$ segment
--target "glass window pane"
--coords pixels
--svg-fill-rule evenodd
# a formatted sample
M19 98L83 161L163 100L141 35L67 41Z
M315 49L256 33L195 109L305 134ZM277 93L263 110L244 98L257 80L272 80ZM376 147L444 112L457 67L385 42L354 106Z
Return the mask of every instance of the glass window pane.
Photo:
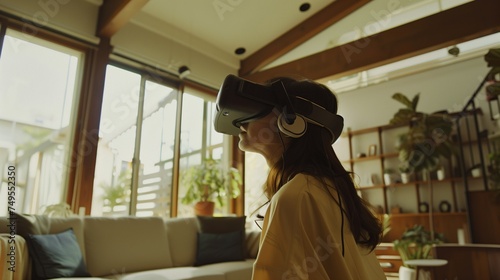
M202 159L210 157L221 160L222 168L227 168L227 164L230 162L229 153L225 150L224 141L230 139L214 130L213 119L215 115L215 106L214 97L200 92L192 88L187 88L183 96L183 105L181 135L181 148L180 171L181 181L180 179L179 190L178 216L194 216L193 208L194 202L187 205L182 203L182 199L186 194L188 186L182 181L183 175L190 167L201 164ZM214 215L226 215L229 213L228 202L222 208L216 204Z
M177 92L172 88L149 81L146 84L145 94L140 156L141 165L139 175L137 205L136 216L156 216L169 217L170 215L172 182L173 157L175 134L177 99Z
M0 63L0 166L9 162L16 165L17 187L16 211L30 213L42 213L46 205L59 204L65 200L71 151L74 115L78 93L76 86L80 77L79 66L83 53L12 30L8 30L4 39ZM7 196L0 192L0 205L4 205ZM0 215L5 215L6 207L1 206Z
M106 78L103 98L95 174L92 207L91 214L96 216L107 215L129 215L130 192L132 171L132 163L136 134L136 125L140 91L141 75L110 65L108 65L106 73Z
M216 112L216 106L215 102L207 102L208 109L207 122L207 131L209 143L208 144L209 150L209 154L214 158L220 159L222 156L222 152L223 146L222 148L224 138L224 134L216 132L213 125Z
M265 158L261 155L257 153L245 152L245 215L251 220L255 219L256 213L263 215L265 214L266 207L260 208L262 206L267 202L267 199L263 192L263 186L265 183L269 170ZM258 229L254 222L249 224L256 229Z
M204 100L200 97L199 97L186 93L183 94L182 117L180 147L181 152L180 165L179 200L177 216L193 216L193 205L186 205L181 202L182 198L188 189L182 183L183 173L191 166L197 165L201 163L202 157L203 134Z

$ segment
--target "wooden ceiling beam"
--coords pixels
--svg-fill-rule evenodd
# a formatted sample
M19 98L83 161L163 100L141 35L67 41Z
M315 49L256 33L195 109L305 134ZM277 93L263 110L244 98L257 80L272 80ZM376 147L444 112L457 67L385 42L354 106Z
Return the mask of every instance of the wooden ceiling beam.
M495 33L500 32L500 17L498 13L500 9L500 0L477 0L413 22L343 45L339 46L278 66L242 77L258 82L262 82L277 76L290 75L297 75L316 80L338 78L428 52Z
M127 23L133 15L140 11L144 5L149 1L147 0L105 0L102 4L99 11L99 15L96 33L97 36L103 38L109 38L114 35L117 31Z
M305 42L319 33L350 14L359 8L373 0L337 0L332 3L276 39L245 59L241 61L240 66L239 75L244 76L256 72L266 65L285 54L294 48Z

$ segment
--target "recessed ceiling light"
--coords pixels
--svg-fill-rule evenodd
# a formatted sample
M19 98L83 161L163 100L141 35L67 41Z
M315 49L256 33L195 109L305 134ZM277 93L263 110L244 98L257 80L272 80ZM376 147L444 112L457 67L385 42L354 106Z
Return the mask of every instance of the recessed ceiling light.
M457 56L460 54L460 50L456 45L448 49L448 53L451 55L456 57Z
M242 47L240 47L235 50L235 54L240 55L244 54L246 51L246 49Z
M299 8L299 9L301 12L305 12L309 10L311 6L310 4L306 2L306 3L301 4Z

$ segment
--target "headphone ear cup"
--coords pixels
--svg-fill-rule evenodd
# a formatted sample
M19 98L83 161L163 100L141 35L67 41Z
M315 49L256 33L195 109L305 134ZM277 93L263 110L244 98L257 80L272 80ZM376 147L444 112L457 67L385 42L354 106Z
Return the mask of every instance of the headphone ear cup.
M298 138L305 134L305 133L307 129L307 123L303 117L299 115L297 115L293 123L292 124L288 124L285 119L283 115L284 114L280 114L277 121L278 127L281 132L286 135L293 138Z

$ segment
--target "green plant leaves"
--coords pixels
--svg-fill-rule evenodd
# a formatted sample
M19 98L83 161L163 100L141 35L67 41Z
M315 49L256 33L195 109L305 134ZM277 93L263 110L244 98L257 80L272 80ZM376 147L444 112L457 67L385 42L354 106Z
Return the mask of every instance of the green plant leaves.
M199 165L193 166L184 172L181 181L187 188L186 194L184 196L180 201L184 204L191 204L200 201L210 201L215 200L219 206L225 205L225 200L228 198L236 198L241 194L240 187L242 183L242 177L237 168L231 168L227 169L222 166L219 160L208 158Z
M498 49L490 49L488 52L484 57L487 63L488 67L496 66L500 66L500 48L496 48Z
M431 257L431 253L432 245L441 243L445 240L442 234L436 234L433 240L431 239L431 235L429 231L426 231L422 225L414 225L413 227L406 230L402 235L400 239L393 241L394 249L398 251L403 261L414 259L426 259Z
M417 94L410 102L410 99L401 93L397 93L393 94L392 98L406 106L408 110L415 111L419 100L419 94Z
M438 166L440 157L450 158L455 152L450 138L453 128L453 123L450 117L446 114L439 113L431 114L416 111L419 100L419 94L417 94L411 99L400 93L396 93L391 97L406 106L398 110L390 121L390 125L409 125L408 134L400 136L400 141L398 144L399 158L402 163L414 171L420 171L425 169L432 170Z

